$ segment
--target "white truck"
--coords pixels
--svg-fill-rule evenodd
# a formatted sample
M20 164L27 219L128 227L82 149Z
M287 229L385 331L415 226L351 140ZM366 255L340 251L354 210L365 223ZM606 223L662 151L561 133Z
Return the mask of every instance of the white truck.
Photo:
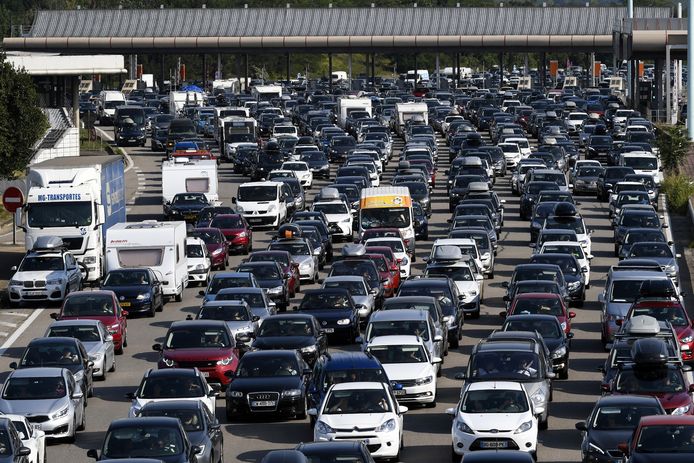
M237 78L231 78L229 79L223 79L213 80L212 85L213 94L216 95L222 93L233 93L237 94L242 90L241 85L241 81Z
M217 162L214 160L193 160L183 157L167 160L162 162L162 195L164 204L170 202L177 193L203 193L211 204L217 204L219 198L218 189Z
M428 107L426 103L413 103L396 103L397 120L396 131L399 135L404 137L405 128L408 123L415 123L428 124Z
M104 242L106 231L115 224L126 220L125 197L124 164L122 156L80 156L56 158L29 166L27 176L27 198L21 221L25 236L25 246L27 250L32 250L36 241L40 236L56 236L61 238L71 252L87 271L85 281L92 283L97 281L103 276Z
M373 116L372 102L370 98L355 98L343 97L338 100L338 122L341 127L346 128L348 118L351 112L356 111L364 111L368 112L370 116Z
M281 98L282 94L282 86L278 85L260 85L252 88L251 93L256 101L269 101L275 98Z
M219 143L222 158L231 161L239 144L243 143L256 142L257 119L247 117L231 116L220 120L219 135Z
M97 114L99 119L99 123L103 125L108 123L112 123L115 115L116 107L121 106L126 104L126 99L124 95L121 91L102 91L99 96L97 108Z
M171 91L169 97L169 113L173 115L180 115L186 106L196 106L200 107L204 106L204 97L203 93L192 91Z
M166 222L160 222L153 220L147 220L142 222L127 222L116 224L107 231L106 238L106 267L107 271L125 268L141 267L153 269L161 281L163 295L181 302L183 289L187 286L189 277L186 252L186 223L182 221Z

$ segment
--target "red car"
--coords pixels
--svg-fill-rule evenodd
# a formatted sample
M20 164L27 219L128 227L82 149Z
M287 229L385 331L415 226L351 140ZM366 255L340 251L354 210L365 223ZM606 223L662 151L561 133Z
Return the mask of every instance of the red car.
M239 251L247 255L252 249L252 232L245 218L240 214L221 214L214 217L210 223L210 227L220 229L227 240L229 253L233 251Z
M618 460L633 463L642 463L665 460L671 463L692 462L691 437L694 430L694 416L653 415L641 417L629 441L618 444L618 448L627 458Z
M300 291L300 276L297 263L292 261L290 252L277 250L275 251L258 251L251 253L247 259L244 259L244 262L253 262L274 261L280 264L281 267L288 282L289 293L290 297L294 297L296 293Z
M669 321L675 330L680 343L681 352L683 361L688 362L694 361L694 331L692 328L692 321L678 298L672 298L668 299L640 299L634 302L627 314L626 319L640 315L648 315L660 321Z
M114 292L109 290L99 290L95 291L83 291L71 293L65 299L59 313L50 313L51 318L58 320L70 320L85 319L101 321L105 326L112 337L116 353L123 354L123 348L127 346L127 320L128 312L121 308Z
M560 295L549 293L525 293L515 296L509 307L508 311L501 312L500 316L504 317L522 314L535 314L554 315L558 320L567 335L571 332L571 320L576 316L575 312L568 311L563 299Z
M152 349L161 353L158 363L158 368L198 368L209 383L218 384L223 387L229 384L238 366L239 358L239 348L226 322L214 320L187 320L172 323L162 344L153 344Z
M188 237L196 237L202 239L205 244L211 261L211 265L213 269L224 270L228 267L228 260L229 248L226 238L219 228L196 228L188 232Z
M379 270L382 280L389 280L384 285L384 297L389 297L393 296L400 286L400 266L391 248L383 246L369 246L365 248L368 255L375 259L379 256L384 260L386 269L388 271L381 271L380 263L375 261Z

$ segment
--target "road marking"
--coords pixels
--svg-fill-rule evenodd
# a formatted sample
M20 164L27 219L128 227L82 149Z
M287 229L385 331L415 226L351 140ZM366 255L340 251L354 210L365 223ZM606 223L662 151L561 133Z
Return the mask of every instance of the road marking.
M127 172L135 166L135 165L132 159L128 153L124 150L123 151L124 157L126 158L127 164L126 168L125 168L124 172ZM95 127L95 130L101 133L106 140L110 142L114 141L113 137L112 137L107 133L103 130L98 127Z
M24 332L45 309L36 309L13 333L0 347L0 356L3 356L5 353L12 345Z
M3 326L11 328L15 328L17 327L17 323L8 322L0 320L0 326Z
M4 314L14 316L25 318L26 318L30 315L23 313L22 313L10 311L8 312L3 312Z
M10 334L8 332L0 331L0 337L6 337Z
M126 207L126 212L131 212L132 210L132 208L130 207Z

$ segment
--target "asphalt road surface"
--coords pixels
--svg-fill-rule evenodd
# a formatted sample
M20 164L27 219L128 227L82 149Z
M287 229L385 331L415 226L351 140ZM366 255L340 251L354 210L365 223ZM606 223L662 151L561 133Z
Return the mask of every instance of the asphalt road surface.
M579 207L589 229L593 230L593 256L590 287L584 308L571 308L578 313L572 324L575 335L572 345L570 379L554 382L554 399L550 406L549 429L539 433L538 460L558 463L580 461L580 436L573 424L586 418L598 396L600 375L595 369L606 357L599 340L599 307L596 297L603 288L607 269L614 263L612 237L606 204L597 202L594 197L582 197ZM501 282L509 280L515 265L525 262L530 255L528 222L518 220L518 198L510 193L510 174L497 180L495 189L506 202L505 224L500 235L494 280L484 280L484 300L481 319L466 321L461 347L445 358L443 377L439 378L437 406L432 409L414 407L405 415L405 447L401 454L402 462L431 461L450 461L451 419L443 411L456 404L462 383L453 377L465 368L472 345L502 324L499 314L503 307ZM49 462L81 463L91 461L86 455L87 448L100 448L106 429L112 420L127 416L130 402L123 396L135 390L147 368L156 368L157 353L151 349L152 343L161 342L170 323L196 311L200 304L197 288L187 288L181 303L170 302L155 318L135 318L128 321L128 345L123 356L119 356L117 372L110 374L106 382L95 382L94 397L89 400L86 431L79 432L75 444L55 443L48 447L47 456ZM227 461L257 462L269 450L294 447L299 442L313 440L308 421L251 422L227 424L224 415L224 401L219 399L217 414L224 431L224 456ZM161 153L152 153L148 147L128 150L135 166L126 173L128 221L162 218L161 186ZM430 241L417 243L417 261L413 266L413 275L423 271L422 257L428 255L432 241L447 234L449 217L443 172L447 167L447 151L442 141L440 147L438 182L432 198L433 212L429 226ZM18 356L29 340L42 335L50 322L49 313L58 309L48 308L42 311L31 325L5 354L5 360ZM221 164L219 177L220 199L227 205L244 178L233 174L228 164ZM262 249L270 240L270 231L254 231L254 250ZM385 171L383 184L387 185L397 164L397 153ZM314 181L314 187L306 194L309 202L325 181ZM233 256L230 261L232 267L240 263L242 256ZM333 346L336 350L356 350L354 346ZM396 142L396 148L402 147L402 142Z

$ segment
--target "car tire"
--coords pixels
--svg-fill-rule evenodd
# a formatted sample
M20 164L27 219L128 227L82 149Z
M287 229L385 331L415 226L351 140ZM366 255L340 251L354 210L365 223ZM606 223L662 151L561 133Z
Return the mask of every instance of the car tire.
M298 420L302 420L306 419L307 415L307 404L305 400L304 401L302 411L296 415L296 419Z
M462 457L460 455L456 454L455 450L453 446L451 446L451 461L455 463L460 463Z
M73 427L72 434L66 437L65 439L67 443L74 443L76 439L77 425L76 421L76 417L73 416Z
M234 416L230 411L229 409L225 407L225 410L226 418L228 422L232 422L235 421L235 417Z
M540 430L546 430L548 429L549 421L549 414L545 420L539 420L538 422L538 426Z
M153 303L150 309L147 314L148 317L150 318L154 318L156 314L156 308Z
M559 379L563 380L567 380L569 377L569 373L568 360L567 363L566 367L559 372L558 377Z
M123 346L124 347L128 347L127 336L127 328L124 333Z
M182 290L181 293L176 294L174 297L175 302L181 302L182 300Z
M118 355L123 355L124 351L124 345L123 347L122 343L120 347L115 349L115 354Z
M437 404L436 401L436 400L433 401L429 403L426 403L425 406L427 408L435 408Z
M83 410L83 412L82 419L80 424L77 428L78 431L84 431L86 428L86 410Z
M111 372L115 372L117 367L116 363L116 359L114 354L113 361L113 362L110 369L107 371Z

